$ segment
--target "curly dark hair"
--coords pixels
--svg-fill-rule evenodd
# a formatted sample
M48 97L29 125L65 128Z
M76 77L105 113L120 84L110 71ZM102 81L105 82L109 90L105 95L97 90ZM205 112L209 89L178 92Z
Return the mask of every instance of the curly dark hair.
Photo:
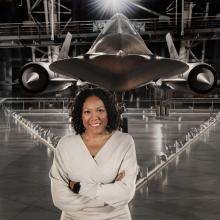
M96 96L102 100L106 109L107 112L108 122L106 129L110 132L119 128L120 120L120 114L117 107L117 102L114 95L108 91L104 89L98 88L86 88L81 91L75 98L72 110L72 126L75 130L76 134L82 134L85 130L82 119L82 111L83 105L86 99L91 96Z

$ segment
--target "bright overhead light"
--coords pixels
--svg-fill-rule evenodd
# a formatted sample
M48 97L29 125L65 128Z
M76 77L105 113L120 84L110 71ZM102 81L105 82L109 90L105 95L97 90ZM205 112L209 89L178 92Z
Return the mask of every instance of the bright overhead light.
M101 2L105 4L103 5L106 10L109 10L113 12L113 13L122 12L127 8L127 5L128 1L124 0L104 0Z
M90 5L92 9L95 13L100 13L101 15L102 16L106 14L110 14L112 15L116 13L132 13L134 9L134 7L133 3L137 2L139 0L90 0Z

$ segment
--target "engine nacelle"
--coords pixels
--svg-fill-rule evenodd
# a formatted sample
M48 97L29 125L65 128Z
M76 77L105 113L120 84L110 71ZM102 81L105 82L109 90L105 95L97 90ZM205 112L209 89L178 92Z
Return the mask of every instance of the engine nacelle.
M214 68L207 64L203 63L199 64L191 64L191 67L187 74L188 76L188 84L191 90L195 92L200 94L204 94L209 92L214 89L217 83L217 75L215 70L214 69Z
M49 85L50 79L55 77L55 74L49 70L49 63L37 62L39 63L29 63L24 66L21 70L19 76L19 81L20 85L24 88L25 91L32 93L39 93L47 89L48 85Z

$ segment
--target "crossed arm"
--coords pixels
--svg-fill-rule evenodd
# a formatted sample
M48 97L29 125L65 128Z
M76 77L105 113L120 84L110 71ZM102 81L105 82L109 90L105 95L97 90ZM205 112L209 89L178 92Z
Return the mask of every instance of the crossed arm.
M117 181L121 181L125 175L125 171L123 169L123 171L117 174L116 178L113 182ZM69 180L69 182L68 187L73 191L74 186L77 182Z
M70 188L73 187L75 182L68 179L68 175L62 159L62 155L60 154L59 149L57 149L55 155L53 164L50 172L52 196L55 206L64 211L70 211L79 210L90 207L94 207L103 206L107 204L113 207L128 204L135 192L135 184L137 172L138 168L137 167L135 147L133 142L129 147L123 159L121 166L114 182L107 184L92 183L80 182L81 186L79 194L74 194Z

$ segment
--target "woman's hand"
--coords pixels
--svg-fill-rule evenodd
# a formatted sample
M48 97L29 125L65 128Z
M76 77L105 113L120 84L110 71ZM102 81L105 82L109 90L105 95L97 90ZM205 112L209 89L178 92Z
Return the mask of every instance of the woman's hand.
M69 180L68 188L69 187L72 191L74 186L74 185L76 182Z
M124 177L125 175L125 171L123 171L119 173L118 174L115 180L116 181L121 181Z

